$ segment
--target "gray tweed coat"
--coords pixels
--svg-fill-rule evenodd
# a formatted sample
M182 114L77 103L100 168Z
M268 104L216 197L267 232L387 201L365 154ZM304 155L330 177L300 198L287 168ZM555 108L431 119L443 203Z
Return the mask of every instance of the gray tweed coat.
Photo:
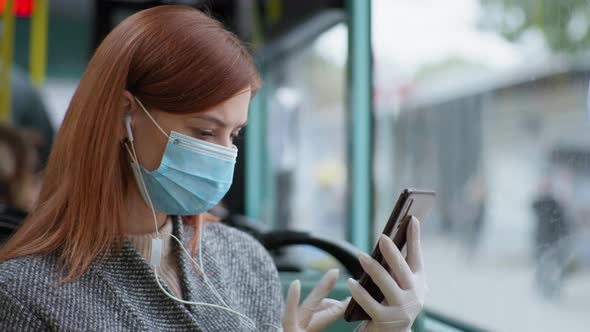
M127 241L119 255L111 255L105 262L97 262L78 280L63 284L56 284L60 277L56 255L32 255L0 263L0 331L249 331L245 324L234 315L215 308L186 305L174 301L165 296L158 287L152 269L133 246ZM206 223L203 228L202 249L204 269L215 287L229 305L254 320L261 331L277 331L265 323L281 326L283 303L278 273L271 258L264 248L254 239L241 231L216 223ZM220 304L205 285L202 276L193 270L188 257L182 253L178 255L182 278L181 283L185 300ZM173 233L185 241L191 237L193 229L175 218Z

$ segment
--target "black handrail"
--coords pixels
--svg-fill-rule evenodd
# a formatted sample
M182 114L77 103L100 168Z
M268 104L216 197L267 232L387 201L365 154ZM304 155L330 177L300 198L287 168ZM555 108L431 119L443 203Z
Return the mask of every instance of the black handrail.
M298 245L309 245L322 250L337 259L352 276L358 280L363 270L357 257L359 250L353 246L347 243L334 241L311 235L305 232L283 230L281 231L272 231L261 234L258 239L264 246L269 251L278 249L289 246Z

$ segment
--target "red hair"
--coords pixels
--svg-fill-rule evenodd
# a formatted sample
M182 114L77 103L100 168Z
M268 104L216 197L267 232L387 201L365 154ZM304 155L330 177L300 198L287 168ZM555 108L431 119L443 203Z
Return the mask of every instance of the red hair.
M158 6L137 13L127 18L106 37L94 54L71 101L51 152L39 200L27 219L0 251L0 261L32 254L58 252L66 271L65 280L73 280L80 277L95 259L105 257L113 247L120 251L124 241L126 212L125 198L131 175L129 162L120 142L120 133L124 117L122 103L123 94L126 89L136 96L149 108L156 108L167 112L184 113L204 111L219 104L247 88L255 92L260 84L259 77L250 55L237 38L217 21L197 10L187 6ZM190 241L194 251L200 231L195 228L195 237ZM189 222L196 219L188 217Z

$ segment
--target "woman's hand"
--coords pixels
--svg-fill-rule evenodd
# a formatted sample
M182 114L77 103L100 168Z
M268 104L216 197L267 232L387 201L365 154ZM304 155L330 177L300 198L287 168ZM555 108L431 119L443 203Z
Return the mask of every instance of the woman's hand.
M349 279L348 284L353 298L373 320L363 323L365 330L371 332L405 332L409 331L415 319L422 309L427 288L423 271L423 264L420 240L420 227L417 219L412 218L407 233L407 261L389 237L382 235L379 241L379 248L391 270L391 274L375 260L363 252L359 256L361 265L384 295L386 299L381 303L376 302L369 293L354 279Z
M287 296L283 326L284 332L313 332L320 331L337 320L343 317L344 310L347 306L350 299L340 301L325 298L333 288L340 272L336 269L332 269L325 274L317 285L310 293L300 306L300 282L296 280L290 284Z

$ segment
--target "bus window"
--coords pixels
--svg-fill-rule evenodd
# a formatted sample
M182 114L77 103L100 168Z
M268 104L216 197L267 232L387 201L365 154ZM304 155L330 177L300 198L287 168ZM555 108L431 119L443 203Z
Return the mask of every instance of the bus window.
M342 22L318 35L314 41L277 62L268 65L264 78L266 86L271 91L267 95L267 137L268 157L271 170L272 201L266 206L266 219L271 221L275 228L286 228L309 231L315 235L344 240L346 223L346 146L345 107L347 36L347 28Z
M438 205L433 218L424 221L423 243L431 292L426 300L430 309L493 331L537 331L584 330L589 322L584 308L590 307L590 136L586 102L590 72L588 60L590 10L585 1L522 1L466 0L450 2L422 2L379 0L373 2L373 26L375 61L375 189L376 195L375 234L380 231L399 191L408 186L431 188L438 192Z

